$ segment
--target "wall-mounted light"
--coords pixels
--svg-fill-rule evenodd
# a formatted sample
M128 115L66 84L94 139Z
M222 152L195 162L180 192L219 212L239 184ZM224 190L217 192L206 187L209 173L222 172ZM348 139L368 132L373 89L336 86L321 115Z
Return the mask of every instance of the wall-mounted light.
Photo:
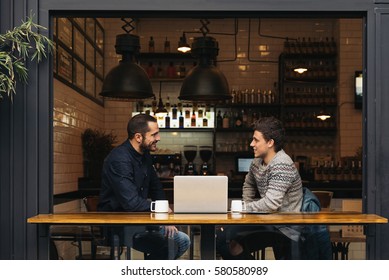
M307 71L309 70L307 68L302 66L297 66L299 67L294 68L294 71L298 73L298 74L302 74L306 72Z
M321 110L319 114L316 117L321 120L324 121L330 118L331 118L331 116L329 112L328 112L323 109L324 110Z
M119 64L119 65L110 70L104 79L102 89L100 95L106 98L121 100L134 100L145 99L153 97L154 95L150 81L145 71L138 63L138 58L140 47L140 40L138 35L128 34L135 28L131 25L133 20L128 21L123 18L121 20L126 23L121 28L127 33L117 35L115 47L116 53L122 55L122 59Z
M180 37L180 41L178 42L178 46L177 50L180 52L185 53L191 51L191 47L190 46L187 42L185 33L184 31L182 37Z

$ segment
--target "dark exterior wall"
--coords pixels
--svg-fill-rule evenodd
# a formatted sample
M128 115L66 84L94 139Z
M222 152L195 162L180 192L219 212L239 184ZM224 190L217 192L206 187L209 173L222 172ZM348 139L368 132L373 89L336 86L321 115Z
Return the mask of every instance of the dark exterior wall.
M389 111L385 110L389 104L389 80L387 76L389 66L389 38L384 35L389 33L389 0L374 1L368 0L337 0L319 1L301 0L297 1L287 0L248 0L244 1L226 0L210 0L206 1L192 0L185 1L173 0L160 1L154 0L147 1L141 0L89 0L81 1L61 0L1 0L0 5L0 32L2 33L16 25L32 10L41 25L49 26L49 14L55 11L127 11L200 11L212 11L216 12L255 11L262 13L292 12L297 15L300 11L313 12L323 12L327 15L350 11L364 13L367 17L366 49L367 93L365 97L364 120L364 211L389 217L389 187L388 183L389 171L389 150L388 146L389 132L385 127L389 121ZM29 259L48 258L48 253L44 244L38 244L38 237L41 233L35 225L26 225L26 218L41 213L49 213L52 209L52 123L52 95L50 61L45 61L38 66L34 63L29 63L29 86L19 85L13 104L6 98L0 105L0 259ZM384 241L389 234L389 225L375 226L376 237L372 237L374 232L368 233L368 259L389 259L389 243Z

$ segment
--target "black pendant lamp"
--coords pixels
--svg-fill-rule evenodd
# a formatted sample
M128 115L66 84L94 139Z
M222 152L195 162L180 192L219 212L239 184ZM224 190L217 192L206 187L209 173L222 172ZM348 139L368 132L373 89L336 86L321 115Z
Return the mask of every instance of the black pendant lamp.
M118 35L116 37L116 43L115 45L116 53L122 55L122 59L119 63L119 65L113 68L105 77L100 95L107 98L125 100L137 100L150 98L154 96L153 90L149 79L144 69L138 65L137 56L138 58L140 47L140 41L139 36L128 33L134 29L128 22L123 19L122 20L128 24L122 27L127 33ZM130 30L126 30L126 26L131 26Z
M219 50L217 41L212 37L204 35L203 37L195 37L192 46L192 50L191 52L193 57L197 58L198 62L196 66L190 70L182 85L179 97L180 100L212 102L228 100L232 98L229 88L227 80L224 75L215 65L217 55Z

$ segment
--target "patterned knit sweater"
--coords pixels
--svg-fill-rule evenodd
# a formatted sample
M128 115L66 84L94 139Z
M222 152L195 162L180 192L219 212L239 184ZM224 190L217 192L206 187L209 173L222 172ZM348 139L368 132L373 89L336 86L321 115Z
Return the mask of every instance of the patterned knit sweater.
M246 176L243 188L243 200L246 201L247 211L274 212L300 212L303 195L301 178L291 158L282 150L279 150L267 166L263 164L263 160L259 158L254 159ZM258 190L260 196L259 200L254 201L256 190Z

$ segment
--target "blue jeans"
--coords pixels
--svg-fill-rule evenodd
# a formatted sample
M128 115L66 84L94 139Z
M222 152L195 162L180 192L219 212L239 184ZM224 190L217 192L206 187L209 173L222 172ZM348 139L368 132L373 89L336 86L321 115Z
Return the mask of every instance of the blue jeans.
M188 235L181 231L177 232L172 239L174 243L174 252L169 252L169 238L165 236L165 226L160 227L152 230L147 230L143 232L136 233L133 238L133 247L134 249L145 253L145 259L158 260L169 259L169 256L172 256L175 260L181 256L186 252L190 245L190 239Z

